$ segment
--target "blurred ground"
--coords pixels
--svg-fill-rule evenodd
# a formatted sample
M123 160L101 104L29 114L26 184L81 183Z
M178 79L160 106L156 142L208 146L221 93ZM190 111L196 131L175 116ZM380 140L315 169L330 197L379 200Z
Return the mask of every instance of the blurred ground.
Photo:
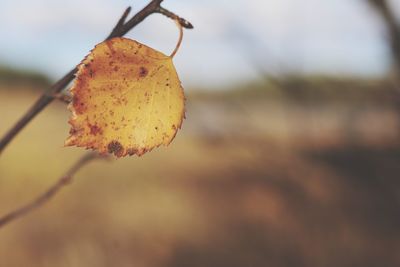
M12 267L27 266L33 267L130 266L162 267L199 266L219 267L252 266L343 266L400 266L400 181L398 177L400 172L399 113L388 81L315 80L285 79L278 81L245 85L234 91L191 93L188 97L186 122L169 148L160 148L140 158L132 157L112 162L94 162L80 171L72 183L43 208L0 230L0 266ZM68 132L68 112L62 103L54 103L33 121L11 144L0 157L0 215L26 203L45 189L85 151L77 148L63 148L63 142ZM4 133L31 104L40 92L14 86L0 89L0 134Z

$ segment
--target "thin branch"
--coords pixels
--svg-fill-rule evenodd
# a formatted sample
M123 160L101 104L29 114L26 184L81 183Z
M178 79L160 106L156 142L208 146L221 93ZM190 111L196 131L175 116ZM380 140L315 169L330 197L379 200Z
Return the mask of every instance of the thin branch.
M95 153L88 153L79 159L64 175L59 178L55 184L51 186L48 190L39 196L34 200L26 205L7 214L1 217L0 218L0 228L1 228L13 221L22 217L26 215L32 211L40 207L49 201L65 186L69 184L72 180L74 175L84 166L88 163L96 159L105 158L105 157Z
M50 103L54 100L56 94L59 93L74 79L77 68L75 67L62 78L45 91L34 104L0 140L0 154L4 149L24 127ZM126 23L125 21L130 11L129 8L125 11L109 35L106 40L116 37L120 37L124 35L150 15L154 13L160 13L174 19L178 18L182 26L189 29L194 27L190 23L171 12L161 7L160 5L163 0L153 0L145 7L130 19Z
M129 14L131 10L131 7L128 7L123 14L117 23L114 28L106 39L108 39L112 38L111 36L117 35L119 30L125 23L126 19Z

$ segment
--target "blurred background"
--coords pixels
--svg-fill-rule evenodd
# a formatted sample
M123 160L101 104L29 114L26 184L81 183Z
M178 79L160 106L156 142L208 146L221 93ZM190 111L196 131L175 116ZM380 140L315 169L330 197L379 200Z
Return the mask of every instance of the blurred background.
M187 118L173 143L140 157L130 157L111 162L92 162L75 176L73 183L42 208L0 230L0 266L13 267L28 266L32 267L131 266L161 267L206 266L213 267L274 266L278 267L301 266L400 266L400 58L400 2L396 0L289 0L181 1L165 0L164 6L192 22L196 29L185 32L183 45L174 60L187 96ZM61 1L43 0L26 1L0 0L0 134L4 134L50 84L81 61L93 46L106 36L126 7L132 5L135 13L148 1L114 0ZM0 159L0 215L27 203L53 183L85 150L62 146L70 128L67 122L70 115L64 104L55 102L30 123L5 150ZM160 15L152 15L127 35L167 54L173 51L178 35L175 24Z

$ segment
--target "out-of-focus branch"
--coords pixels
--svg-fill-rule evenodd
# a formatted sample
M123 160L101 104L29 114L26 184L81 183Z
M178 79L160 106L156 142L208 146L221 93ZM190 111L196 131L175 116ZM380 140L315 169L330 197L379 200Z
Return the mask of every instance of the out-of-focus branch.
M40 207L49 201L65 186L69 184L72 180L74 175L84 166L88 163L96 159L102 158L106 158L106 157L92 152L85 155L78 160L64 175L59 178L55 184L51 186L48 190L31 202L26 205L15 210L1 217L0 218L0 228L26 215L32 211Z
M55 99L55 96L59 93L74 79L77 68L75 67L62 78L45 91L26 113L17 122L0 140L0 154L4 149L23 128L51 102ZM154 13L160 13L174 19L178 19L183 27L189 29L193 28L192 24L191 24L184 19L161 7L160 5L163 0L152 0L148 5L126 22L126 19L131 9L128 7L123 14L109 35L106 40L116 37L120 37L124 35L150 15Z
M394 62L395 66L395 70L397 78L400 79L400 26L396 18L395 14L392 10L387 0L367 0L379 13L385 22L390 40L390 44Z

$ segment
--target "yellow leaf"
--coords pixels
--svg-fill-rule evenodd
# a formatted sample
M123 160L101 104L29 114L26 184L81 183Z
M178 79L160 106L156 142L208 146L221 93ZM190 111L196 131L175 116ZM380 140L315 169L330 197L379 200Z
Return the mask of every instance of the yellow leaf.
M73 100L69 107L72 112L70 136L66 140L65 145L70 146L74 145L87 148L94 149L101 153L113 153L118 157L129 155L141 155L162 144L168 145L173 139L181 125L184 115L184 94L171 57L130 39L122 38L114 38L97 45L78 67L77 77L71 89Z

